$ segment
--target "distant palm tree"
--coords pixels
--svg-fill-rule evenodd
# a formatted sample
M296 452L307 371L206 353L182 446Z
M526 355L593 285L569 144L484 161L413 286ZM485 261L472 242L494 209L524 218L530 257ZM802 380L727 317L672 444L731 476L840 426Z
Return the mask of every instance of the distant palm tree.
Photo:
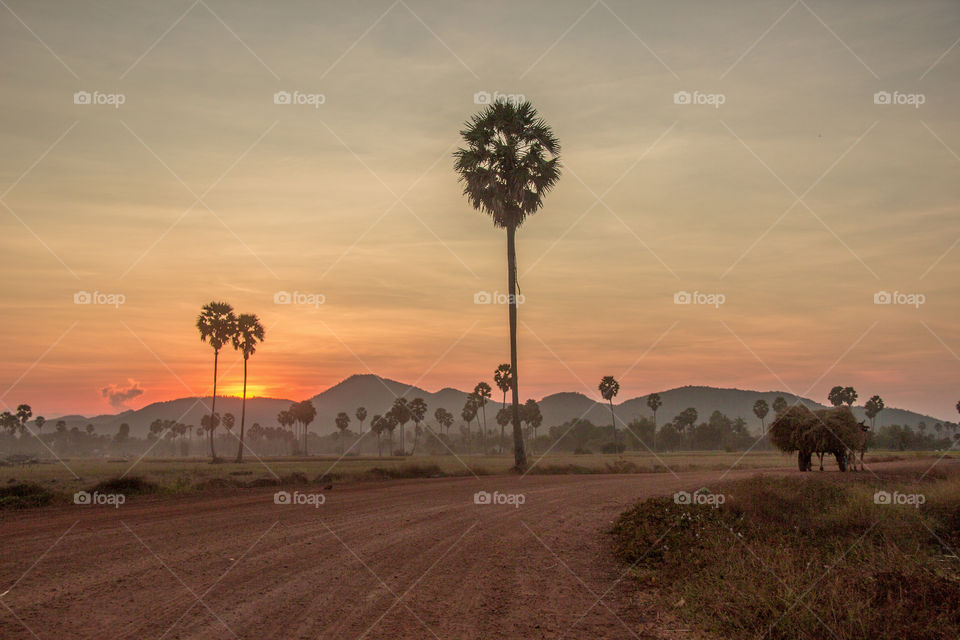
M408 400L404 397L398 397L395 400L389 412L388 412L397 424L393 427L400 426L400 449L402 455L406 456L405 443L405 424L412 418ZM391 433L391 454L393 453L392 448L392 430Z
M356 409L355 416L360 424L359 432L361 437L363 434L363 424L367 417L367 410L362 406Z
M478 406L477 403L476 398L471 392L468 396L464 406L461 412L461 418L467 422L467 450L469 451L472 446L472 441L470 429L472 420L477 417Z
M467 146L455 152L455 168L464 186L464 193L474 208L491 216L495 227L506 229L508 273L511 383L515 467L524 470L526 463L520 420L517 355L517 299L516 232L526 218L542 208L544 197L560 178L559 143L552 131L529 102L515 104L505 101L495 101L470 120L461 134Z
M345 412L339 412L335 419L335 424L340 433L338 438L340 442L340 454L343 455L344 451L344 440L345 434L350 422L350 416Z
M303 439L303 455L308 457L308 425L315 419L317 412L314 406L310 400L305 400L293 405L291 409L296 420L302 425Z
M858 397L858 393L856 391L853 387L844 387L842 393L842 402L848 406L848 407L852 407Z
M765 418L770 409L766 401L761 398L756 401L753 406L753 412L761 420L762 428L762 434L766 434L765 423Z
M376 413L371 420L371 429L374 433L376 435L377 441L378 456L382 456L381 439L381 435L385 428L385 419L380 415Z
M620 386L613 376L604 376L599 384L598 388L603 398L608 401L611 413L613 434L614 451L618 451L616 420L613 405L613 399L619 392Z
M234 349L240 351L243 357L243 388L239 444L236 462L242 462L244 443L245 413L245 405L247 386L247 371L249 357L255 353L257 345L264 341L265 333L264 328L255 314L240 314L237 320L236 331L231 339Z
M522 408L522 414L524 422L533 430L534 437L533 441L535 444L537 437L537 430L542 423L543 419L539 405L534 399L528 399L524 404Z
M444 408L440 407L435 410L434 417L442 433L452 425L453 421L453 416Z
M212 400L210 415L215 414L218 359L219 353L222 347L230 343L236 331L237 320L232 306L224 302L211 302L203 306L196 323L202 341L208 342L214 350L214 378ZM209 431L211 457L213 461L217 460L213 439L215 423Z
M415 423L415 440L413 449L415 452L417 442L419 438L419 434L422 433L420 424L425 418L428 408L427 404L423 399L418 397L412 400L408 406L410 412L410 416Z
M838 407L844 403L844 388L841 386L834 386L828 394L828 400L833 406Z
M657 420L657 411L662 405L662 401L660 395L657 393L651 393L647 399L647 406L652 410L653 416L653 446L656 450Z
M788 407L788 403L782 396L778 396L772 403L772 408L775 414L778 415L784 412Z
M492 395L492 388L486 382L480 381L475 387L473 394L476 399L476 402L480 410L482 418L481 443L482 453L486 454L485 439L485 435L487 430L485 418L485 406Z
M92 423L88 423L85 429L87 434L91 436L93 435L95 431L95 427Z
M506 407L506 395L508 391L510 391L512 384L511 368L509 363L499 364L495 371L493 379L498 388L503 394L503 407Z
M42 429L46 422L46 419L42 416L37 416L34 421L38 431L38 433L42 432Z
M875 418L885 407L885 403L879 395L873 395L865 404L865 414L871 422L871 429L873 429L875 422Z

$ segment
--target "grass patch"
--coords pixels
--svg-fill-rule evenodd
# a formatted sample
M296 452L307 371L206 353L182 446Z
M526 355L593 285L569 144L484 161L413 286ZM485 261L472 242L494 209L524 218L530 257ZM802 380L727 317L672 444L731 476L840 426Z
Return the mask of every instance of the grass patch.
M135 495L144 495L156 493L161 489L158 485L139 476L127 476L125 477L115 477L100 482L90 489L90 493L96 492L102 494L122 494L128 497Z
M639 502L619 517L611 531L613 551L660 606L674 610L684 621L708 633L727 638L778 638L835 637L847 639L952 639L960 637L960 561L951 549L960 549L960 476L939 471L920 480L921 471L899 471L880 478L865 474L825 477L767 477L727 483L717 490L726 500L717 507L701 504L677 504L673 498L657 498ZM923 495L925 501L919 508L905 504L875 504L874 495L877 490Z
M370 469L366 472L366 476L372 479L396 479L419 478L430 478L441 477L452 474L446 473L438 465L426 463L424 464L410 463L392 467L375 467Z
M53 502L58 495L48 489L39 485L31 483L21 483L0 488L0 509L20 509L44 506Z

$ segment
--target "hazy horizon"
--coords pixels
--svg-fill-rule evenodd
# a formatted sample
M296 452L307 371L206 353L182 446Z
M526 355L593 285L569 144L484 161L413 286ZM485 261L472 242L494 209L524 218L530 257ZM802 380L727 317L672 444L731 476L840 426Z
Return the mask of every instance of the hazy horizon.
M521 397L576 390L596 398L601 375L617 376L624 399L685 385L783 390L824 402L830 386L853 385L863 401L878 393L888 405L955 420L960 344L956 283L960 278L960 130L955 115L960 96L960 6L951 2L805 2L641 5L619 1L466 4L404 1L325 6L299 2L270 7L249 3L29 3L19 0L0 8L0 47L7 61L0 101L0 251L4 365L0 380L0 410L28 402L37 414L102 414L161 400L210 394L212 354L193 326L201 305L216 299L261 316L268 335L250 362L250 395L306 398L359 371L429 388L471 388L509 358L505 305L475 303L475 295L506 291L505 234L467 204L451 165L463 122L482 108L474 94L520 94L533 103L561 140L564 170L558 186L519 232ZM229 348L221 357L222 394L240 393L241 358ZM78 292L123 295L123 305L73 303ZM679 292L724 295L723 304L674 304ZM923 304L874 304L879 292L923 295ZM323 96L323 105L274 103L276 93ZM323 296L323 304L276 304L279 292ZM923 104L875 104L878 91L896 96L922 96ZM84 104L83 96L122 95L123 105ZM722 95L723 105L683 104L683 91L695 99Z

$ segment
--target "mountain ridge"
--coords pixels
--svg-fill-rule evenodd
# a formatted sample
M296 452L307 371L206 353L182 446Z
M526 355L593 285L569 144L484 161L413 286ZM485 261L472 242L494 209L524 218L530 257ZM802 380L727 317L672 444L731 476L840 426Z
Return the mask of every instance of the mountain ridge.
M442 407L454 414L457 424L468 393L448 386L432 392L416 386L368 373L352 375L309 398L318 411L310 430L324 435L335 431L334 418L339 411L346 411L351 417L350 429L358 431L360 426L354 414L358 406L365 406L368 414L363 426L367 430L374 415L386 413L396 396L422 397L429 406L427 419L432 425L435 408ZM688 406L696 408L702 422L716 409L732 418L743 417L752 431L759 432L762 423L752 412L753 403L762 397L770 406L778 395L790 402L799 401L814 409L826 406L809 398L800 398L783 391L759 391L698 385L685 385L658 392L663 403L657 414L657 425L663 425ZM137 409L128 409L115 414L101 414L90 417L74 414L47 419L47 429L52 429L58 420L64 420L69 428L93 424L99 434L113 434L124 421L131 426L131 435L143 437L154 419L169 419L196 425L209 410L210 397L187 397L154 402ZM544 396L539 401L546 429L580 417L600 425L610 423L609 404L575 391L560 391ZM265 426L275 426L277 413L290 405L293 400L269 397L247 398L247 426L257 422ZM921 421L933 424L946 421L910 410L888 407L878 416L877 425L904 424L915 426ZM613 405L619 424L641 416L650 417L652 413L646 404L648 394L627 399ZM230 412L239 418L241 398L217 396L218 413ZM496 409L500 404L495 392L487 412L487 428L494 428ZM852 408L858 419L864 419L863 406Z

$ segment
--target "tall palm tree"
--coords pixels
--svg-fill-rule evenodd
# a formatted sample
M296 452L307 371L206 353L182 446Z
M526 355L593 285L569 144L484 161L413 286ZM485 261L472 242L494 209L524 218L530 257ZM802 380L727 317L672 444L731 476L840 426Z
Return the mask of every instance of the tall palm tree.
M617 452L617 437L616 420L612 400L619 393L620 386L613 376L604 376L599 384L598 388L603 398L608 401L611 414L614 451Z
M464 185L464 194L475 209L490 216L496 228L504 228L507 234L508 307L510 338L510 361L512 376L512 413L515 466L519 469L526 469L526 459L520 422L517 355L517 298L516 233L527 217L538 211L543 206L543 198L555 185L560 178L559 142L550 128L528 101L516 104L505 101L496 101L474 116L460 133L467 145L455 152L455 169Z
M377 414L373 416L371 423L371 429L374 433L376 435L377 441L378 456L382 457L381 439L381 435L385 428L385 420L381 415Z
M213 438L215 425L212 417L215 413L218 358L220 350L231 341L236 331L237 319L232 306L224 302L211 302L203 306L197 319L196 326L200 334L201 341L208 342L214 351L214 377L212 401L209 436L212 461L217 461Z
M243 357L243 385L240 428L240 439L236 462L242 462L244 443L245 409L249 357L254 354L258 344L264 341L265 333L264 328L255 314L240 314L237 320L236 331L231 339L234 349L240 351Z

